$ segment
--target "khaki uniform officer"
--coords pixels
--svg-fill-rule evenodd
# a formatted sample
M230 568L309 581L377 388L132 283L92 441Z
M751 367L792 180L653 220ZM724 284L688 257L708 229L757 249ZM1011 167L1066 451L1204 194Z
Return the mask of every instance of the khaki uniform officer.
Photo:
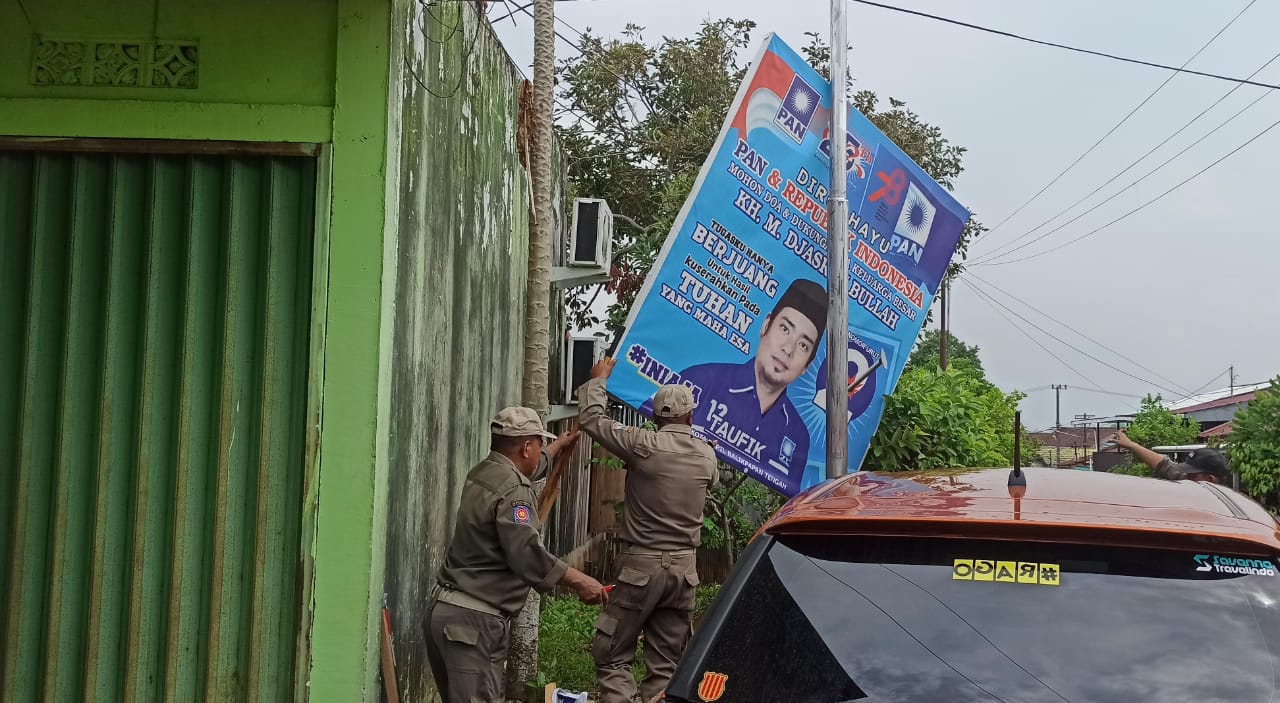
M640 689L645 702L657 696L666 686L689 639L697 583L695 551L699 545L707 490L719 480L714 448L691 434L692 413L696 406L690 389L681 385L663 386L653 398L653 412L658 431L630 428L611 420L606 413L606 382L615 362L608 358L592 368L591 379L581 390L580 429L625 462L627 471L621 538L624 542L616 585L608 604L598 618L592 646L601 692L601 703L628 703L636 691L630 668L639 635L643 632L647 675Z
M530 476L558 452L576 441L577 433L558 439L546 432L539 416L531 408L507 407L491 420L491 453L468 473L462 492L454 534L438 579L438 593L424 623L429 661L444 703L488 703L502 701L505 663L508 652L510 619L523 608L531 586L545 591L558 584L573 590L585 603L602 603L608 598L601 584L548 553L539 538L540 527ZM544 439L556 440L543 450Z

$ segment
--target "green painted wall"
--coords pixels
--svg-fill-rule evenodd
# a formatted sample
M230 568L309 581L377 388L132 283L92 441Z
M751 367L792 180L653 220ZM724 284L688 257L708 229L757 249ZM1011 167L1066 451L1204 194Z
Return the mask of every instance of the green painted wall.
M339 0L336 92L334 128L332 214L329 245L328 318L323 404L319 505L315 543L315 618L312 635L311 701L375 701L381 696L376 684L378 628L385 533L382 496L386 485L385 454L378 453L378 435L386 424L379 415L381 340L390 321L390 301L382 297L387 190L396 186L387 180L387 150L390 6L370 0Z
M449 533L462 475L485 451L484 423L493 412L519 398L528 218L528 185L515 148L519 74L471 3L443 2L426 9L418 0L127 0L89 5L71 0L26 1L32 27L12 0L0 3L0 136L75 137L328 143L319 161L313 338L308 413L319 424L319 445L306 447L313 467L306 477L302 527L303 637L300 653L311 666L298 672L298 689L314 701L377 701L382 696L377 673L378 613L384 591L390 596L404 700L427 701L429 675L421 659L421 610ZM53 38L173 39L199 41L200 76L197 89L36 86L29 81L33 37L36 33Z
M0 4L0 26L5 28L6 41L0 45L0 96L21 98L82 97L99 99L327 106L333 105L337 23L336 0L222 0L216 3L205 0L134 0L92 3L81 0L42 0L24 3L31 20L29 25L17 3L11 0ZM28 68L32 53L31 32L50 38L109 38L123 41L159 38L198 41L200 57L199 86L193 90L99 87L47 87L32 85Z
M86 3L73 0L45 0L25 3L30 22L13 0L0 5L0 134L263 141L330 141L332 131L338 24L336 0L289 0L271 3L240 0L212 3L201 0L130 0L108 3ZM35 36L56 39L112 39L122 41L147 41L155 38L198 41L200 68L195 89L33 85L30 77Z
M0 125L0 136L184 139L331 143L321 162L315 309L318 331L312 344L313 375L309 403L322 428L319 447L307 447L319 470L307 476L303 524L304 582L310 574L315 587L302 590L310 608L302 613L311 630L302 647L310 646L311 667L299 672L299 690L315 701L378 700L376 607L383 591L385 456L378 452L378 434L384 435L389 400L379 401L379 384L387 385L390 372L380 372L380 340L388 335L390 301L383 298L383 257L395 241L384 237L388 193L387 152L390 8L386 0L224 0L132 0L91 5L70 0L27 1L30 25L15 2L0 2ZM200 53L200 79L195 89L31 85L30 74L33 34L62 39L197 40Z

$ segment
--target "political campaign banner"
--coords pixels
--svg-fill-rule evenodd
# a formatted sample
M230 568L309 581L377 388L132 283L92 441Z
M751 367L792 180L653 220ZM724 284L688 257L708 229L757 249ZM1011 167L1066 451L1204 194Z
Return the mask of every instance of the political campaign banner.
M658 387L673 382L690 386L696 399L694 433L713 442L721 459L789 497L825 478L826 389L827 249L831 85L774 34L766 37L732 104L727 120L637 299L615 350L619 361L607 386L610 394L647 414ZM895 387L970 213L861 114L851 108L843 153L848 166L849 328L842 331L849 343L849 470L858 470L883 411L884 399Z

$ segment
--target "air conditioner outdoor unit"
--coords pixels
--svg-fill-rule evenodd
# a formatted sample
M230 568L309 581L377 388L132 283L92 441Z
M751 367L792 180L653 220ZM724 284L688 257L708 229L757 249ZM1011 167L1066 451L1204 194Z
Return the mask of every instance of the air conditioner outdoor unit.
M613 232L613 215L605 200L599 199L580 198L575 200L567 266L578 267L606 268L610 266Z
M565 369L564 377L565 387L564 397L567 403L577 402L576 390L588 380L591 367L602 358L604 349L601 339L595 336L575 335L566 338L564 351Z

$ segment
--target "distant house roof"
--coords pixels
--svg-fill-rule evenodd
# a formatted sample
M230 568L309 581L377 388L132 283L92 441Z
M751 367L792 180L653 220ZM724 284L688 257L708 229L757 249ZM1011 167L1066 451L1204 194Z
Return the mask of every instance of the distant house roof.
M1104 431L1109 426L1119 423L1127 424L1132 422L1135 417L1135 413L1130 413L1104 417L1093 417L1081 420L1073 420L1072 425L1079 427L1093 427L1099 425L1103 426Z
M1257 384L1238 386L1195 395L1177 401L1164 403L1166 408L1177 414L1183 414L1220 407L1228 406L1250 401L1255 397L1256 391L1266 389L1270 386L1270 382Z
M1114 428L1103 427L1100 434L1094 427L1060 427L1057 433L1051 428L1038 432L1026 433L1031 437L1041 442L1044 447L1065 447L1078 446L1092 448L1099 442L1099 434L1103 440L1115 432Z
M1233 425L1233 421L1228 421L1210 428L1200 433L1199 437L1203 438L1220 437L1226 436L1231 433Z

